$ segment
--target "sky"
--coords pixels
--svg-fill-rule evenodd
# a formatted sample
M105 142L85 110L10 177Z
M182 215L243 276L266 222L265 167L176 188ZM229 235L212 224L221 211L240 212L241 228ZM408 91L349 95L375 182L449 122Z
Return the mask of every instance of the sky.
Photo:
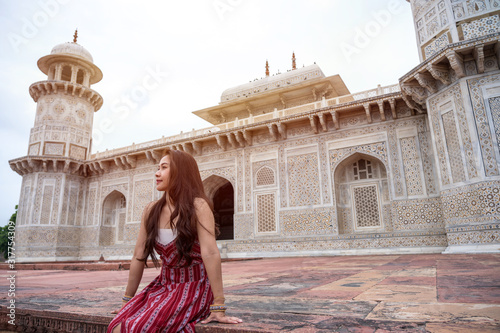
M194 115L193 111L217 105L224 90L265 76L265 60L269 62L271 75L291 69L292 51L296 54L297 66L318 64L326 76L339 74L351 93L398 83L398 79L419 64L418 54L410 4L404 0L194 0L189 1L153 0L145 1L119 0L22 0L16 1L0 0L0 66L2 73L0 84L0 138L2 145L0 152L0 226L6 224L19 200L22 177L11 170L7 161L27 155L30 129L34 126L36 104L27 91L32 83L48 79L36 66L38 59L48 54L55 45L72 41L74 32L78 28L78 42L92 54L95 63L103 72L103 80L92 86L104 99L103 107L94 115L92 152L121 147L212 125ZM145 80L152 84L144 85Z

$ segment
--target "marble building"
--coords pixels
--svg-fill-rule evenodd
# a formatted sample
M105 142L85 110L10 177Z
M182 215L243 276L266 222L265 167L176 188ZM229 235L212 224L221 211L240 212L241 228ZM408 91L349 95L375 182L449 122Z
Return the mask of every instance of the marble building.
M129 259L132 254L143 208L149 202L159 197L153 175L166 147L190 152L198 162L207 193L214 203L216 218L222 229L218 242L223 257L258 257L275 256L443 252L500 252L500 0L411 0L420 63L392 85L357 93L350 92L339 75L326 76L317 64L296 68L293 56L292 69L279 75L269 76L223 91L220 104L193 112L211 123L212 127L91 155L93 114L102 106L103 98L90 87L103 77L89 52L75 41L58 45L37 62L47 80L31 84L29 91L37 106L26 156L9 161L11 168L23 177L17 222L16 251L18 262L93 260L103 257L107 260Z

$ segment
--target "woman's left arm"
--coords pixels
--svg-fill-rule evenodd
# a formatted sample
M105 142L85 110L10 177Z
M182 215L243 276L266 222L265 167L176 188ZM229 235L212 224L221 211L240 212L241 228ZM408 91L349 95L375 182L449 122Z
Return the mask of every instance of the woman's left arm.
M199 198L195 200L195 208L199 223L197 225L197 232L200 245L202 259L206 269L212 291L214 295L214 305L224 305L225 299L224 300L221 260L219 249L218 249L215 237L215 223L213 214L208 204L205 200ZM207 323L214 320L225 323L240 323L243 321L238 318L225 316L225 312L211 312L210 316L201 323Z

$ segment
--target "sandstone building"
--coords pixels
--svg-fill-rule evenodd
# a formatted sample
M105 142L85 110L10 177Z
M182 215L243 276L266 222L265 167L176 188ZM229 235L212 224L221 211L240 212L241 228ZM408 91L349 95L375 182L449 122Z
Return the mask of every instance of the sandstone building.
M499 252L500 245L500 0L410 0L421 62L394 85L351 94L339 75L326 76L317 64L287 71L223 91L219 104L193 113L212 123L213 127L95 154L90 154L93 116L103 104L103 98L90 87L103 77L88 51L75 42L58 45L38 61L38 66L48 79L32 84L29 91L37 106L34 126L31 131L27 155L10 161L11 168L23 177L18 214L16 249L18 261L95 260L103 256L106 260L130 259L144 206L160 194L155 190L154 171L166 147L191 152L199 163L207 194L213 199L216 217L222 230L218 243L224 257L426 252Z

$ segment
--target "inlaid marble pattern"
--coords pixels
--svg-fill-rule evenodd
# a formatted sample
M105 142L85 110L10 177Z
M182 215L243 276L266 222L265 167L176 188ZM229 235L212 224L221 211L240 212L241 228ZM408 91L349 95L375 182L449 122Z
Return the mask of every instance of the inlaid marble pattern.
M485 172L486 176L494 176L499 174L497 161L495 155L495 148L493 144L490 128L481 88L484 85L500 81L500 75L496 74L468 80L467 81L471 98L476 126L480 143Z
M422 158L421 160L423 165L424 175L426 187L427 194L434 194L437 192L436 187L436 178L433 161L434 161L430 147L430 132L422 132L418 134L420 151Z
M153 191L152 180L142 180L140 181L136 181L134 184L133 214L132 221L140 221L143 211L147 204L152 201Z
M432 41L431 43L424 47L425 59L427 59L437 53L449 44L449 40L448 35L446 32L439 37Z
M308 209L306 210L288 210L280 212L280 216L282 227L282 234L287 236L312 235L317 235L336 234L336 226L335 219L331 216L332 213L330 209Z
M461 182L465 181L465 175L462 157L458 132L457 133L455 118L453 112L448 112L442 115L442 120L447 148L448 156L449 158L453 182Z
M430 198L428 199L402 200L394 201L392 204L393 218L393 226L395 231L411 230L439 229L444 231L444 226L443 215L440 198Z
M494 33L500 31L500 22L499 15L494 15L492 16L486 17L476 20L472 21L469 23L464 23L461 25L465 40L466 39L470 39L479 37Z
M492 118L495 131L496 141L496 145L497 145L499 152L500 150L500 97L494 97L488 99L491 115Z
M403 160L403 164L405 175L406 184L407 192L409 196L419 195L423 194L423 187L421 173L421 167L419 162L420 160L417 149L416 139L417 138L413 137L400 138L400 144L402 152Z
M489 222L497 222L500 218L500 182L496 181L489 181L465 186L455 189L442 192L442 207L447 227L456 225L473 224L479 224Z
M287 171L288 177L289 201L291 207L304 206L318 204L320 204L319 176L318 171L318 160L316 152L310 154L306 154L288 157L287 162L288 167Z

